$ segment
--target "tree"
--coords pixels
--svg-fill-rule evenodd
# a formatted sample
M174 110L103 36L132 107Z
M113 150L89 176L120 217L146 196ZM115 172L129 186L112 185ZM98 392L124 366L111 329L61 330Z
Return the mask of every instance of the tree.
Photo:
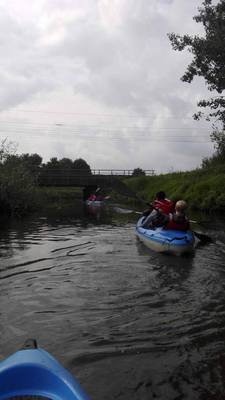
M21 166L32 175L34 179L36 178L39 172L41 163L42 163L42 157L35 153L30 155L28 153L20 155L7 153L5 156L3 163L6 166L8 166L15 169L20 167Z
M86 174L90 174L91 176L91 169L90 167L84 159L80 158L78 159L76 159L73 163L73 169L80 170L86 173Z
M61 158L63 159L59 160L59 168L64 169L72 169L73 167L73 161L71 159L67 158Z
M25 168L33 175L38 175L42 161L42 157L36 153L32 154L31 154L25 153L27 154L22 154L20 157L20 159Z
M44 166L44 168L53 169L58 169L59 167L59 162L57 158L58 157L53 157L49 159L51 160L47 162Z
M0 143L0 164L4 163L8 158L10 156L16 152L16 147L15 143L11 142L10 143L6 137L5 139L1 140Z
M132 176L136 177L139 176L145 176L145 171L144 171L140 168L135 168L132 173Z
M17 215L21 215L29 209L33 207L35 203L36 195L33 175L24 161L22 156L15 154L15 145L6 141L8 140L3 140L0 144L0 209L1 213L5 213ZM26 160L30 158L28 155L25 156ZM35 156L36 161L39 159Z
M40 167L40 166L42 162L42 157L36 153L32 154L31 154L25 153L27 154L22 154L20 157L22 162L30 167Z
M217 4L213 5L211 0L206 0L202 3L202 7L198 8L199 14L192 18L198 23L202 23L205 31L205 36L193 36L187 35L181 36L174 33L167 34L174 50L183 51L186 47L193 56L192 60L183 76L181 78L182 81L191 83L195 76L200 76L204 78L209 91L215 91L219 94L207 100L200 100L197 105L201 108L208 108L208 113L205 119L210 120L216 118L216 121L220 123L221 134L225 136L225 97L222 95L225 89L225 4L225 0L219 0ZM218 147L218 134L217 128L213 125L214 130L211 135L211 139L215 142L217 151L221 150L221 143ZM194 119L199 119L205 115L200 111L194 115ZM219 135L219 143L221 139Z

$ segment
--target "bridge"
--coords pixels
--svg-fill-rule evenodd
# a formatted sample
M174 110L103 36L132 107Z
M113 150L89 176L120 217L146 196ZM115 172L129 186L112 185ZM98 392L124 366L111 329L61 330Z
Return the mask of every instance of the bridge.
M92 185L103 186L110 186L113 182L126 178L133 176L133 170L111 169L94 169L90 170L80 169L53 169L41 169L38 174L37 183L41 186L66 186L83 187ZM142 172L147 176L152 176L156 173L154 170L146 170Z
M133 170L105 169L94 169L90 170L80 169L52 169L40 169L38 173L37 180L37 184L40 186L46 186L63 187L65 186L82 187L84 200L94 191L99 187L103 188L107 188L107 190L114 190L122 195L130 197L137 198L135 193L123 182L124 178L131 178L133 175ZM144 172L146 176L152 176L155 174L154 170L146 170L142 172Z

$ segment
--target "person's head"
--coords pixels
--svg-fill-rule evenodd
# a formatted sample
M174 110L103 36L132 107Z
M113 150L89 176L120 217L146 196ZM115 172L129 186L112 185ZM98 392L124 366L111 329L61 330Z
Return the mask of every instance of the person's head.
M156 193L156 199L159 200L164 200L166 196L164 191L160 191Z
M175 205L175 209L176 213L184 214L186 210L187 206L187 204L184 200L181 200L177 201Z

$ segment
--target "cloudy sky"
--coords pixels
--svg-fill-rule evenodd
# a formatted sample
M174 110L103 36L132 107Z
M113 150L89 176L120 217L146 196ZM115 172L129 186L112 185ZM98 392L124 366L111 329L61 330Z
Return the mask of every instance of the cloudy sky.
M111 169L155 169L156 173L192 169L200 165L202 158L212 154L213 148L209 138L210 124L203 121L195 122L192 117L198 100L208 96L204 81L199 77L191 84L183 83L180 79L191 59L189 53L173 51L166 33L200 34L202 27L192 19L203 2L199 0L7 0L0 0L0 49L1 53L0 74L1 85L0 94L0 117L1 139L7 138L17 144L17 153L38 153L46 163L51 157L83 158L92 168Z

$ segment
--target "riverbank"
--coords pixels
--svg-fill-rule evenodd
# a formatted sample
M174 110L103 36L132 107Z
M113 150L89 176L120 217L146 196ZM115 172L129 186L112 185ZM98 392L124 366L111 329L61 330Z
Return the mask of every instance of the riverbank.
M148 177L143 176L134 178L126 179L125 182L137 195L141 199L147 202L153 199L157 191L162 190L166 192L167 197L168 197L175 201L179 199L185 199L188 203L189 209L204 212L208 212L225 213L225 165L222 165L215 168L201 169L197 169L192 171L171 173Z
M129 197L126 192L124 194L113 191L106 194L110 194L110 203L118 203L128 207L139 209L145 207L145 203L154 199L155 193L160 190L165 191L167 196L175 201L182 198L187 201L190 210L200 212L225 214L225 165L221 165L216 168L200 169L184 172L177 172L152 176L143 176L131 178L125 178L123 181L129 189L135 193L136 197ZM48 212L52 210L58 211L73 207L75 203L82 202L82 189L70 187L46 188L37 188L39 208L44 212Z
M146 207L146 203L151 201L155 197L155 193L160 190L165 191L167 196L175 201L182 198L188 202L189 210L198 212L222 214L225 215L225 164L212 168L203 168L185 172L177 172L152 176L127 177L123 179L123 186L120 187L120 191L105 188L105 194L110 195L110 199L107 203L113 205L119 204L131 209L142 210ZM7 191L7 196L3 196L4 190L2 193L1 215L11 216L15 217L33 213L37 211L47 215L51 212L61 214L74 212L74 208L78 205L83 206L83 188L69 187L41 187L29 185L28 189L22 185L17 190Z

